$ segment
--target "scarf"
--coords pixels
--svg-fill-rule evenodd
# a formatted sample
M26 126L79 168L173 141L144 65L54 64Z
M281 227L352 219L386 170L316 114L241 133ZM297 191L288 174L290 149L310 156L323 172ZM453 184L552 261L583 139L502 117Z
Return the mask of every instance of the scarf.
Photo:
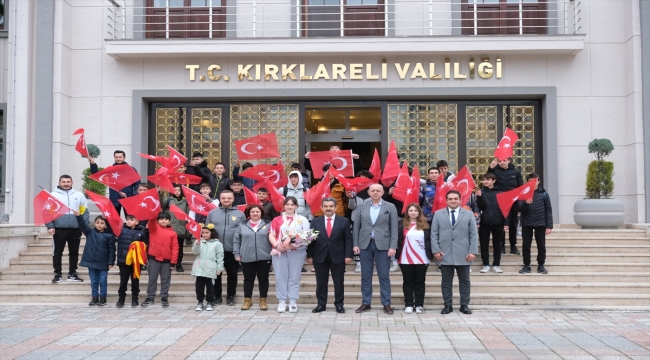
M146 247L146 243L139 241L135 241L130 244L126 257L126 265L131 265L133 268L133 273L132 277L135 279L140 279L140 271L141 265L147 264Z

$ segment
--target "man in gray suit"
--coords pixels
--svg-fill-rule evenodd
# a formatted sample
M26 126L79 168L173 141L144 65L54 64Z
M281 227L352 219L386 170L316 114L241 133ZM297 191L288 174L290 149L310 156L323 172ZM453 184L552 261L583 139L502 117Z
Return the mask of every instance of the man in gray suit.
M441 287L444 304L441 314L447 314L453 311L452 304L452 290L454 273L456 269L459 281L461 312L465 314L472 314L468 306L470 299L470 266L478 251L478 239L474 214L470 211L460 207L460 192L453 190L447 193L446 197L447 207L436 211L432 220L431 231L431 242L433 255L441 265L442 280Z
M359 205L353 228L353 254L360 254L362 278L362 293L363 301L361 306L357 309L356 314L371 310L372 291L373 263L375 263L380 283L380 298L386 314L393 315L393 310L391 306L391 293L389 273L391 256L395 255L397 246L398 234L398 215L394 205L381 199L384 192L382 184L372 184L368 191L370 198Z

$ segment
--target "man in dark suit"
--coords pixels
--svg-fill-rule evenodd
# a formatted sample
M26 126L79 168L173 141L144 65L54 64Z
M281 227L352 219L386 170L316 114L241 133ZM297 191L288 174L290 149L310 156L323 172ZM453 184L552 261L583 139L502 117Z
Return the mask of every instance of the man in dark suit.
M345 313L344 305L344 278L345 266L351 262L353 258L351 229L349 220L344 217L335 215L337 204L335 198L326 198L321 201L321 206L324 216L314 218L311 223L311 228L319 232L317 239L310 244L307 249L307 262L314 265L317 283L316 293L318 302L318 306L311 311L315 313L325 311L327 302L329 273L331 271L335 294L335 305L337 313Z

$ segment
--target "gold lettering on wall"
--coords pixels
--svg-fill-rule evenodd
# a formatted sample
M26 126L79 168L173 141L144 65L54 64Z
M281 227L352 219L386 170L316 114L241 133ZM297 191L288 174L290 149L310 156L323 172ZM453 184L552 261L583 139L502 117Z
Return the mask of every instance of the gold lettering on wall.
M502 75L502 63L500 58L497 58L496 61L496 77L497 79L501 79Z
M400 63L395 63L395 66L399 76L401 80L405 79L407 72L410 66L410 63L405 63L403 68Z
M372 72L372 65L371 63L367 63L366 66L366 79L369 80L379 80L379 75L373 75Z
M282 79L284 82L287 78L287 76L292 80L297 80L297 78L293 72L293 69L297 66L296 64L292 64L289 66L285 65L287 64L282 64Z
M363 73L362 75L363 69L363 64L357 64L359 63L355 64L350 64L350 74L349 76L350 80L363 80Z
M493 68L491 63L489 63L489 58L482 58L481 61L483 61L479 64L478 69L478 76L484 79L488 79L492 76L493 72Z
M450 59L448 58L446 58L445 61L445 79L450 79L451 77L450 63Z
M417 62L419 63L416 63L413 69L413 71L410 78L413 79L417 78L415 77L419 77L422 79L426 79L427 77L426 73L421 63Z
M196 74L196 70L200 68L200 66L198 65L186 65L185 68L190 71L189 74L189 80L191 81L195 81Z
M271 79L271 78L275 81L279 81L279 77L277 75L279 69L276 65L270 64L266 64L265 67L265 80L267 81Z
M438 74L435 74L435 63L429 63L429 78L433 80L438 80L442 79L442 76Z
M467 77L467 75L463 74L460 73L460 63L456 62L454 64L454 79L466 79Z
M328 80L330 80L330 77L324 64L319 64L319 65L313 78L315 80L317 80L321 78Z
M342 64L333 64L332 67L332 75L334 80L336 80L340 77L343 80L347 80L347 77L345 73L346 73L347 69L346 65Z
M306 81L312 80L312 76L310 74L309 76L305 75L305 64L300 64L300 68L299 66L300 72L300 79L303 80L308 80Z
M238 78L241 82L245 76L247 80L253 80L253 78L250 73L250 69L254 66L251 64L244 66L240 64L238 66Z
M469 61L469 70L470 78L473 79L475 78L475 67L474 58L470 58Z

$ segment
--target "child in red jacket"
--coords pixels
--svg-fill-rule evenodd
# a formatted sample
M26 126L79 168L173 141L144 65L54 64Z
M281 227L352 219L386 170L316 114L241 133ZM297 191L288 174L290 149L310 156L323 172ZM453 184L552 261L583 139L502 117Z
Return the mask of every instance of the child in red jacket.
M161 283L161 295L162 306L169 306L168 298L168 294L171 278L171 270L174 266L178 257L179 247L176 233L170 225L171 221L171 217L168 213L162 212L157 216L157 223L150 221L148 225L149 233L149 246L147 250L148 256L148 272L149 278L147 292L147 299L142 304L142 306L153 305L157 289L158 276L160 275Z

